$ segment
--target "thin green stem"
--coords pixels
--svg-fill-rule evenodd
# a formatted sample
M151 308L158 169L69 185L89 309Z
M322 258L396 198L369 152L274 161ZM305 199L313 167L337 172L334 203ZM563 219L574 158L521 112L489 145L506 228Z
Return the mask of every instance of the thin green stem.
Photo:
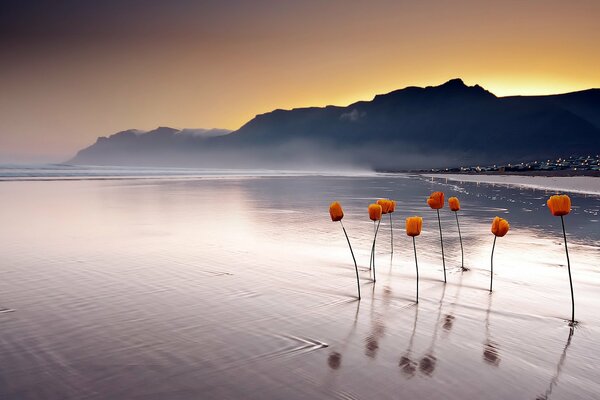
M369 270L373 269L372 268L373 260L373 249L372 247L370 255L370 259ZM375 236L376 225L374 220L373 219L374 234Z
M564 220L563 216L561 216L561 220L564 240L567 260L570 286L572 303L572 312L571 325L575 325L575 317L574 319L575 313L574 293L573 286L571 272L569 256L567 244L567 240L565 228Z
M413 238L413 245L415 258L416 272L416 303L418 303L419 299L419 277L418 262L417 258L416 243L414 235Z
M358 296L359 301L361 298L360 285L358 269L356 260L353 251L350 241L344 226L341 220L340 221L340 222L347 240L351 253L354 262L356 275L357 282Z
M443 241L442 231L441 222L440 218L439 209L436 209L437 213L439 228L440 233L440 237L442 256L443 266L444 276L444 280L445 284L447 282L446 277L445 258L444 254Z
M493 276L493 258L494 252L497 236L494 236L494 240L491 255L491 268L490 283L490 287L489 291L492 292Z
M391 251L392 255L394 251L393 240L393 228L392 219L392 215L393 214L389 213L390 223L391 241Z
M372 248L372 255L373 275L373 282L376 282L375 260L375 247L376 239L380 224L381 220L378 220L377 226L375 230L374 238Z
M460 228L458 216L458 211L456 211L455 214L457 225L459 237L460 244L461 250L461 268L463 271L467 269L464 266L464 254L463 245Z

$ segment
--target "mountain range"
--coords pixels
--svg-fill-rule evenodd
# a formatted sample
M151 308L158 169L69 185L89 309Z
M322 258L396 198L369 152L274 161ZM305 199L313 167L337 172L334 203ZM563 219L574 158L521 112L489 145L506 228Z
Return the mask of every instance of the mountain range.
M275 168L362 167L378 169L408 169L511 162L576 154L600 154L600 88L555 95L498 97L478 85L468 87L461 79L453 79L439 86L409 87L374 97L371 101L360 101L344 107L332 106L278 110L258 115L236 131L189 129L180 130L163 127L147 132L130 130L99 138L95 144L78 152L69 163L103 165L146 165L248 168L255 167Z

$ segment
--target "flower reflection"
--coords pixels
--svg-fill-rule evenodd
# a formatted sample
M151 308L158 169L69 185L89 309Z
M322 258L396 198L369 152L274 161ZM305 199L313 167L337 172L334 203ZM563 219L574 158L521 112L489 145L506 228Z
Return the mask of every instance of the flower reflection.
M419 305L418 307L418 303L415 307L415 312L412 331L407 349L404 355L400 358L399 362L399 366L403 375L407 378L410 378L414 376L417 368L417 363L412 360L412 349L414 341L418 319Z
M329 355L328 360L328 365L331 369L336 370L340 368L341 364L342 355L338 352L333 352Z
M371 358L375 358L377 351L379 348L379 343L376 337L372 335L369 335L365 340L365 355L366 355Z
M392 294L393 296L392 290L390 286L384 286L383 293L383 301L386 307L387 307L390 305L392 298ZM390 263L390 270L391 268L391 261Z
M565 361L568 347L570 346L571 341L574 331L572 327L570 329L568 338L556 368L555 374L551 380L547 389L545 393L537 397L536 400L545 400L549 399L551 395L554 388L558 382L562 367Z
M332 351L329 355L327 361L328 366L333 370L337 370L341 367L342 361L342 356L341 351L345 350L350 338L356 330L358 315L360 307L360 302L357 302L357 306L353 325L351 329L342 344L342 348L338 351Z
M445 317L443 327L444 330L449 331L452 329L455 317L453 315L449 314L448 313Z
M414 376L416 371L416 362L410 359L409 356L404 356L400 357L399 366L403 374L408 378L410 378Z
M437 317L432 337L432 341L428 350L419 363L419 370L428 376L432 375L436 367L437 359L434 354L435 346L438 334L438 329L440 325L441 321L442 309L446 290L446 286L444 285L441 298L439 304Z
M454 312L455 305L459 303L460 294L462 287L462 283L464 275L460 273L460 278L458 283L454 301L451 304L449 313L445 315L444 319L443 328L446 332L450 332L452 330L455 319Z
M432 354L428 354L423 357L419 363L419 370L429 376L431 376L433 373L435 369L437 361L437 358Z
M488 364L493 366L498 367L500 362L499 348L497 344L491 340L490 331L490 312L491 308L492 298L491 293L488 297L488 305L486 315L485 329L486 331L486 340L483 347L483 352L482 357L484 361Z
M491 365L495 366L499 366L500 359L496 343L489 341L484 344L483 357L484 361Z
M379 339L384 336L386 327L385 326L382 315L374 312L375 302L375 288L373 285L372 291L371 308L370 312L371 318L371 331L365 339L365 355L371 358L375 358L377 354L379 347Z

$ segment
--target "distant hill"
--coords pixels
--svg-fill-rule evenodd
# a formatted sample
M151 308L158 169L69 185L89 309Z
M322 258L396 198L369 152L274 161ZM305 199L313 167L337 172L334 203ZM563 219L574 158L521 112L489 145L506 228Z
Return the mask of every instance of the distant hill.
M98 140L95 144L79 152L71 162L91 164L188 165L223 167L265 167L308 168L316 166L358 166L382 169L429 168L478 163L495 163L578 154L600 154L600 88L559 95L498 97L478 85L468 87L458 78L438 86L422 88L411 87L376 96L373 100L357 102L346 107L302 108L290 110L277 110L256 116L235 132L216 130L214 134L191 135L169 128L161 128L145 133L126 131Z
M75 164L106 165L185 165L194 165L194 159L197 154L195 150L208 140L231 133L231 130L221 129L184 129L180 130L167 127L160 127L150 131L142 131L134 129L118 132L108 137L99 137L94 144L78 152L76 156L68 162ZM185 156L191 153L195 156L188 160Z

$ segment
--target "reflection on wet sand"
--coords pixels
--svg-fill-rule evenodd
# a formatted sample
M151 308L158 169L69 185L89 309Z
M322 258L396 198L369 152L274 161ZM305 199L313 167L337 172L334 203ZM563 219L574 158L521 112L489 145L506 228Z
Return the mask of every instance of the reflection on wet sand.
M438 310L432 335L430 344L426 351L424 356L418 361L414 359L412 354L418 319L419 305L415 304L415 311L412 331L409 340L407 348L404 354L400 357L399 366L403 375L407 378L413 377L418 369L422 373L427 376L432 376L436 368L437 362L437 358L435 355L435 348L438 336L438 331L439 327L442 323L442 312L446 290L446 283L444 285L439 303ZM446 325L449 316L446 315L444 325ZM453 320L454 316L449 319Z
M339 351L332 351L328 357L327 362L329 367L333 370L337 370L341 367L342 361L342 355L341 351L345 351L346 348L350 339L356 330L358 318L360 307L360 301L356 301L356 311L353 324L348 334L342 342L342 345Z
M329 356L328 359L328 365L331 369L335 370L339 369L341 365L341 361L342 357L341 353L333 351Z
M449 331L452 329L455 317L453 315L449 314L448 313L445 317L443 326L444 330Z
M374 312L375 300L375 294L374 290L375 288L373 285L373 296L371 300L371 330L369 334L365 339L365 354L370 358L375 358L377 354L379 347L379 340L384 336L385 332L385 326L382 315Z
M412 354L414 341L418 319L419 307L416 303L413 322L413 326L408 345L404 355L400 357L399 366L401 371L405 377L409 378L413 377L416 371L417 365L416 361L412 360Z
M551 380L545 393L537 397L536 400L548 400L550 397L555 386L557 385L561 371L563 365L565 361L568 348L570 346L572 337L574 332L574 327L570 327L569 333L567 341L560 358L558 363L556 367L556 370Z
M454 324L455 318L454 313L454 309L457 303L459 303L461 288L462 290L462 284L465 271L468 271L468 269L461 271L460 276L459 282L458 282L454 301L453 302L450 307L450 310L448 314L446 314L444 318L443 328L448 334L452 329Z
M441 320L442 310L447 284L444 285L441 298L439 304L438 311L431 343L426 353L420 361L419 364L419 370L428 376L431 376L435 370L437 362L437 359L434 354L438 333L438 328L440 324Z
M490 293L488 297L488 305L486 313L485 329L486 335L486 341L483 348L483 360L487 363L496 367L498 367L500 363L500 359L498 345L491 339L490 332L490 313L492 302L492 294Z
M583 330L568 348L568 361L559 359L567 338L562 337L563 318L568 302L563 248L555 245L555 227L545 208L546 193L443 185L405 177L333 178L310 177L230 180L32 182L0 183L1 219L8 229L0 229L0 305L16 312L0 312L0 399L36 400L41 399L248 399L281 398L292 399L477 399L483 396L506 399L540 398L595 399L600 391L600 378L594 366L600 364L600 344L592 334L600 329L598 255L599 231L596 213L600 213L600 199L575 197L569 224L580 228L569 233L577 263L574 280ZM439 236L435 222L420 237L421 303L415 306L413 249L407 235L396 235L393 260L387 246L379 246L377 285L368 280L367 260L373 237L363 206L375 196L403 199L397 218L424 213L428 206L422 201L430 192L440 189L465 200L460 222L470 272L460 274L459 236L450 233L445 239L447 265L457 265L450 272L444 301L440 302ZM512 251L497 255L504 268L497 276L497 292L486 300L489 268L488 222L489 216L508 214L516 229L505 241ZM334 234L324 206L336 198L344 203L348 231L357 256L363 301L355 301L356 283L344 235ZM453 214L441 213L443 227L455 223ZM547 359L549 348L557 353Z

